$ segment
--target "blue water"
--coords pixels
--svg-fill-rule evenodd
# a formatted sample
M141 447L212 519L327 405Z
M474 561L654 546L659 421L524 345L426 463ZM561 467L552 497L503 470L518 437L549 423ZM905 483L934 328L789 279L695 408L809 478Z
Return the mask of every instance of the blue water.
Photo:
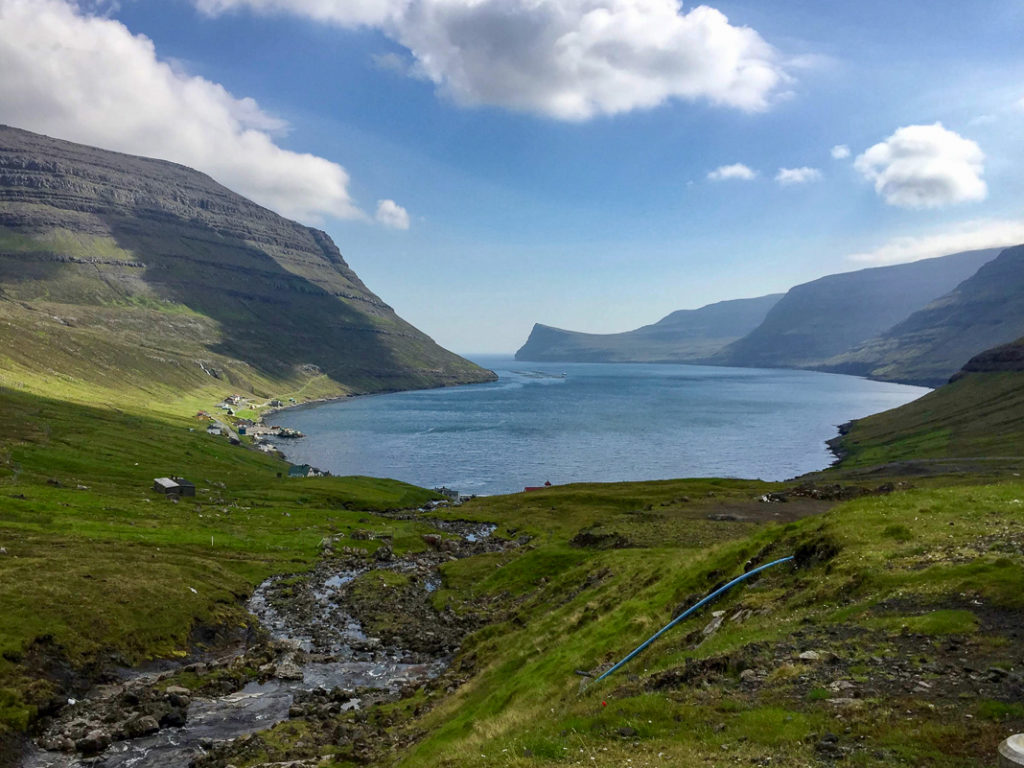
M428 487L447 485L463 493L492 494L522 490L523 486L553 482L642 480L694 476L720 476L783 479L825 467L833 460L825 445L840 423L904 404L926 393L927 389L814 372L669 365L526 363L507 357L474 357L475 361L499 373L497 383L364 397L290 410L272 417L272 422L304 431L306 439L278 443L293 463L308 463L336 474L389 477Z

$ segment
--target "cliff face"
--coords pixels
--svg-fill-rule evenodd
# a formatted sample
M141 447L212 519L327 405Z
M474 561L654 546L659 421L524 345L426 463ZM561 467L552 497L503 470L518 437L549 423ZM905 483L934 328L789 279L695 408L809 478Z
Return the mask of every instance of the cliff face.
M1024 372L1024 337L1013 342L986 351L974 356L963 367L960 373Z
M834 370L872 376L879 379L912 382L935 386L944 382L969 359L994 345L1005 344L1024 335L1024 245L1005 250L950 292L937 299L878 337L867 341L849 352L827 363Z
M694 310L680 310L672 313L656 323L630 331L616 334L592 334L570 331L539 324L535 325L526 343L516 354L516 359L529 361L675 363L696 362L711 356L728 344L754 329L763 319L772 306L781 298L781 293L762 297L719 302Z
M141 355L154 365L137 383L161 374L158 357L164 359L167 376L181 378L184 387L193 374L262 382L269 386L301 385L311 378L328 378L321 391L364 392L486 381L494 375L443 349L400 317L360 281L326 234L280 217L223 187L205 175L179 165L82 146L7 127L0 127L0 309L13 331L0 332L0 341L13 366L23 372L38 368L39 358L16 350L25 333L42 334L45 341L64 353L83 352L71 364L76 377L108 379L120 364L128 378L137 373ZM100 345L115 351L109 355L92 353Z
M997 248L963 253L911 263L832 275L792 288L770 311L761 326L744 338L729 346L715 359L716 363L758 367L821 368L825 361L848 350L855 345L882 333L972 275L983 265L998 254Z

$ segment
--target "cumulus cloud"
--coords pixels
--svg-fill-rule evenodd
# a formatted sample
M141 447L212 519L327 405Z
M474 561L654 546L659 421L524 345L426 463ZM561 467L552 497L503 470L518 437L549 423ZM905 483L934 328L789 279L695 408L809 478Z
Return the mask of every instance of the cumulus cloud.
M850 148L847 145L841 144L832 147L831 152L832 158L839 160L848 158L851 154Z
M987 187L981 177L984 171L984 155L977 143L943 127L941 123L930 125L912 125L899 128L884 141L873 146L856 158L855 167L868 179L874 182L875 190L888 204L908 208L934 208L963 202L984 200L987 195Z
M389 199L378 200L376 215L376 220L385 226L392 228L404 230L409 229L410 223L409 216L406 209Z
M365 216L355 206L348 192L349 176L340 165L317 156L289 151L276 145L272 136L285 128L284 122L262 111L253 99L235 97L217 83L187 74L158 57L152 40L132 33L117 21L94 15L68 0L0 0L0 122L66 139L125 152L162 158L200 169L228 187L284 215L316 223L324 214L348 218Z
M712 181L737 180L753 180L757 175L756 171L741 163L720 166L707 174L707 178Z
M732 25L721 11L702 5L684 13L678 0L192 0L204 13L216 14L244 8L263 13L290 13L343 27L374 27L407 49L415 60L414 73L429 80L457 103L468 106L489 105L567 120L583 120L657 106L671 99L699 100L747 111L765 110L790 78L776 50L752 28Z
M800 167L798 168L780 168L775 177L775 181L782 186L788 186L799 185L820 180L823 177L819 169L808 167Z
M871 266L910 262L965 251L1010 246L1024 243L1024 220L983 219L964 222L940 232L924 235L895 238L873 250L847 256L848 260Z

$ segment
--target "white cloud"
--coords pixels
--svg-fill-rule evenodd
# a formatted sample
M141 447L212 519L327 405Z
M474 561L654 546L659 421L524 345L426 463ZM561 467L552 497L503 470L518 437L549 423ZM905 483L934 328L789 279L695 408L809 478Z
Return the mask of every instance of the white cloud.
M381 54L373 54L371 58L375 66L382 71L386 71L401 75L405 75L409 74L411 69L409 61L404 57L394 52L388 52Z
M707 178L712 181L737 180L752 180L757 176L757 172L742 163L734 163L736 164L724 165L719 167L707 174Z
M932 125L912 125L899 128L883 142L876 144L857 157L854 165L865 177L874 182L875 190L888 204L908 208L934 208L962 202L983 200L987 195L987 187L981 177L984 171L984 155L977 143L944 128L940 122Z
M898 237L871 251L847 255L848 260L871 266L910 262L965 251L1010 246L1024 243L1024 220L999 220L988 219L963 222L954 227L941 232L920 236Z
M406 209L389 199L378 200L376 215L376 220L385 226L392 228L404 230L409 229L410 223L409 216Z
M997 120L996 116L991 114L981 114L983 115L978 115L970 119L968 124L971 126L981 126L994 124Z
M282 132L286 123L262 111L253 99L237 98L215 82L183 73L179 68L159 59L151 39L133 35L120 22L89 14L67 0L0 0L0 122L61 138L125 152L171 160L201 170L228 187L284 215L316 223L324 214L348 218L365 216L355 206L348 191L349 176L340 165L320 157L285 150L275 144L271 134Z
M244 8L248 8L261 13L282 12L289 12L321 22L332 23L350 27L361 26L379 26L387 23L402 12L405 7L411 5L412 0L193 0L197 8L210 15L216 15Z
M213 14L245 8L264 13L289 13L345 27L374 27L409 50L415 61L415 73L429 80L460 105L487 105L540 114L562 120L582 120L658 106L671 99L698 100L752 112L767 109L790 79L778 54L753 28L732 25L720 11L702 5L684 13L676 0L192 0L201 10Z
M845 159L849 157L851 153L850 149L847 145L841 144L832 147L831 152L831 157L838 160Z
M780 168L775 178L776 182L783 186L799 185L820 180L823 177L819 169L808 167L801 167L797 168Z

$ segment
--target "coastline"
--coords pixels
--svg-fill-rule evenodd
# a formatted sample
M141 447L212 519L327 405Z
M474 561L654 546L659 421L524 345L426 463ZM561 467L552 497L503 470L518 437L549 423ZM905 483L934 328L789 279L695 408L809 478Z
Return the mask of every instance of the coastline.
M374 392L352 393L336 396L316 398L298 403L274 407L267 407L264 412L260 414L260 422L264 423L269 417L286 412L298 412L333 403L351 402L360 399L410 392L446 389L494 383L500 377L492 369L483 369L493 374L494 378L484 381L478 381L443 385L435 387L421 387L405 389L382 390ZM287 454L281 447L282 438L278 437L273 444L280 457L291 465L292 463Z
M471 381L435 386L416 387L397 389L387 389L370 392L358 392L341 395L316 398L277 407L267 407L260 418L287 411L305 409L331 403L349 401L356 399L409 392L448 389L456 387L464 387L492 383L498 380L498 376L493 370L482 368L493 375L493 378L479 381Z
M497 389L365 404L354 410L312 415L301 412L315 406L393 392L362 393L289 404L265 414L264 423L280 423L307 434L307 440L294 445L272 438L274 446L289 462L320 467L334 473L393 478L428 488L444 485L483 495L514 493L549 479L555 484L644 481L696 477L764 478L777 482L829 469L841 459L832 446L843 434L839 423L888 410L925 394L926 390L870 381L860 377L796 369L736 370L706 367L694 379L687 367L669 376L679 383L666 390L661 369L638 364L635 371L604 364L569 365L568 387L540 388L529 376L533 364L508 359L480 362L503 373ZM727 402L739 402L741 408L709 421L700 416L724 376ZM604 431L602 424L615 425L622 440L582 440L580 461L562 461L580 442L573 435ZM772 435L788 447L781 456L750 441L750 434ZM652 413L664 424L650 434ZM752 411L742 406L752 396L760 402ZM614 455L625 444L634 446L621 456Z

